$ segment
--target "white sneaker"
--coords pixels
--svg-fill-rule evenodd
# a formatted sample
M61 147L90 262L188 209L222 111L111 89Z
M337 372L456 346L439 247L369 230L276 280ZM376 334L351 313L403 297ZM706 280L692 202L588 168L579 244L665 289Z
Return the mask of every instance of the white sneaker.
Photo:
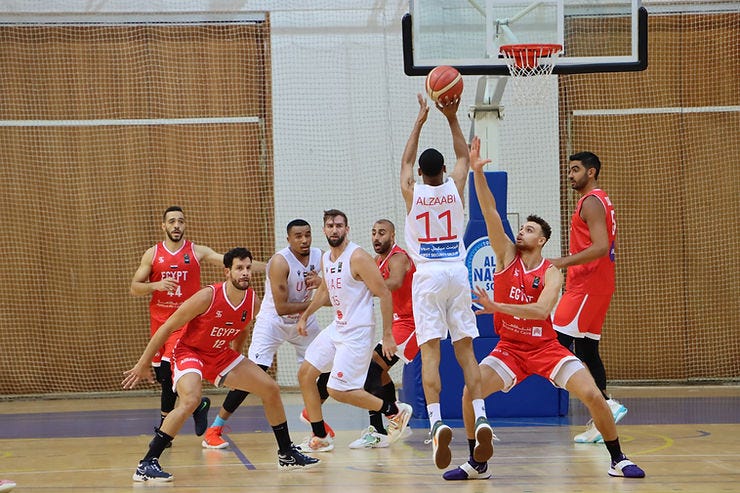
M327 434L327 436L323 438L318 437L314 435L305 438L301 444L297 445L298 450L303 453L311 453L328 452L334 450L334 442L332 436Z
M603 443L603 439L601 434L598 430L593 422L593 420L589 420L585 431L579 434L574 437L574 442L579 443Z
M393 443L401 437L408 424L413 412L412 407L408 404L400 402L397 402L398 411L395 415L388 418L388 423L386 427L388 435L389 442Z
M449 466L452 458L452 453L449 446L452 439L452 429L441 421L437 421L434 425L430 434L431 438L424 443L428 443L431 441L433 448L433 459L437 468L439 469L443 469Z
M615 423L617 423L628 413L628 409L618 401L614 399L610 398L606 401L609 406L613 416Z
M386 448L390 445L390 441L387 435L379 434L373 426L370 426L362 432L360 438L348 444L350 449Z
M412 428L411 427L407 425L407 426L401 434L400 438L401 440L405 440L412 436L413 434Z

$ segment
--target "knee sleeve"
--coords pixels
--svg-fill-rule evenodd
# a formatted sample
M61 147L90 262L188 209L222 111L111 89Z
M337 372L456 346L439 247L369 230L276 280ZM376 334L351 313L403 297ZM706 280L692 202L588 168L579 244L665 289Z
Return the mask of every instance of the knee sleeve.
M321 400L324 401L329 398L329 393L327 387L328 380L331 373L322 373L317 380L317 386Z
M378 397L383 398L383 388L381 380L381 376L383 369L375 361L371 361L369 366L364 388L368 392Z
M575 353L577 357L583 361L591 373L598 388L603 392L606 388L606 372L598 350L599 341L587 338L575 340Z
M243 402L250 393L245 391L236 389L231 389L228 393L224 400L222 406L224 410L230 413L234 413L236 410Z
M162 389L161 396L161 401L160 408L163 413L169 413L174 409L177 397L177 395L173 389L172 372L170 362L162 361L160 366L155 368L155 375L157 380L161 385Z

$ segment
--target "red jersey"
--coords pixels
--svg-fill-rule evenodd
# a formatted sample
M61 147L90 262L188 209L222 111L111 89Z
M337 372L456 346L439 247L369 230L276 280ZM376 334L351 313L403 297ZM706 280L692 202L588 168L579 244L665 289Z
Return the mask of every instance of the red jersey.
M545 286L545 272L552 264L544 258L539 266L530 271L526 269L518 252L513 261L501 271L494 274L494 302L510 304L527 304L536 302ZM515 341L519 344L532 347L541 345L557 338L550 315L545 319L524 319L496 311L494 315L494 328L502 341Z
M195 254L193 242L185 240L182 246L175 252L171 252L165 247L164 242L160 242L155 245L151 271L149 278L149 282L158 282L166 278L177 279L178 285L174 291L153 291L150 302L150 312L152 320L156 320L162 323L186 300L198 291L201 287L200 281L201 271L200 264ZM156 331L158 327L153 327L153 331Z
M388 261L394 254L402 254L406 256L410 263L410 268L406 273L402 284L399 288L392 292L393 308L393 321L402 320L410 322L413 327L414 319L412 305L412 298L411 289L413 276L416 269L413 261L405 250L394 244L387 256L383 259L376 257L376 262L382 275L383 279L388 279L390 272Z
M610 200L604 191L600 189L594 189L586 194L579 200L571 219L569 249L571 255L584 250L592 244L588 227L580 215L583 202L587 197L593 196L600 200L605 210L605 218L609 244L609 250L608 254L585 264L567 267L566 290L579 293L606 294L612 294L615 289L615 243L617 226L615 216L615 210Z
M239 305L233 307L226 295L226 283L220 283L208 286L213 292L211 303L206 311L189 322L183 331L178 343L191 348L201 354L217 354L229 347L229 343L239 335L247 326L253 317L255 305L255 294L251 287L246 290L244 298Z

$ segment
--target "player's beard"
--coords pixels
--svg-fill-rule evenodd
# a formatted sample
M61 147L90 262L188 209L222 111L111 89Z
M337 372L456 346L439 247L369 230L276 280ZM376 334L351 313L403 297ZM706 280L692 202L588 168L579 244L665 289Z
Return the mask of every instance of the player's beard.
M246 281L246 285L244 285L237 279L232 279L232 284L236 289L240 290L245 291L249 288L251 284L249 280Z
M179 234L179 238L175 239L170 231L167 231L166 233L168 237L171 241L176 243L180 241L183 237L184 235L184 231L180 231L179 233L175 233L175 234Z
M342 235L335 239L333 239L328 236L327 237L328 244L332 247L335 248L339 246L345 241L346 237L346 235Z
M377 255L385 255L390 251L391 247L391 246L390 242L379 242L379 244L376 248L376 246L374 243L373 246L374 250Z

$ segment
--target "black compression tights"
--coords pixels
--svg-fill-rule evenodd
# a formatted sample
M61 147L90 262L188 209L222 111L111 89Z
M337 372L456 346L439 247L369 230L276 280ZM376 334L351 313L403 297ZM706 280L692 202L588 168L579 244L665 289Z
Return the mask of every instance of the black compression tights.
M607 384L605 368L600 356L598 347L600 341L588 338L575 338L558 332L558 339L561 344L566 347L573 350L574 354L586 365L593 377L595 382L605 399L609 399L606 393ZM575 347L571 348L572 344Z

